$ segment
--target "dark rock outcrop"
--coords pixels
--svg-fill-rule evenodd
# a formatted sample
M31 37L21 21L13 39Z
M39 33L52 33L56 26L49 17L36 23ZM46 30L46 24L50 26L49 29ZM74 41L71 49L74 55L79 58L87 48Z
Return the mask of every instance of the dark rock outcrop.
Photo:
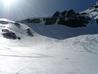
M55 12L52 16L52 18L56 18L60 17L60 12L56 11L58 12Z
M98 25L98 19L97 17L96 22Z
M66 10L62 12L61 11L61 16L64 17L67 15L67 11Z
M88 17L87 13L78 13L71 9L67 11L66 10L61 12L57 11L50 17L37 18L31 19L26 19L25 22L28 23L33 23L37 24L45 22L43 23L46 25L55 25L53 24L64 25L70 27L83 27L87 26L88 22L89 24L90 18L91 17Z
M38 18L34 18L36 19L32 19L32 22L35 23L40 23L42 21Z
M60 16L60 12L56 11L58 12L56 12L51 16L53 17L43 18L43 20L45 23L45 25L50 25L55 24L57 20Z
M8 24L10 22L4 21L0 21L0 24Z
M52 25L58 23L56 24L64 25L70 27L87 27L85 26L89 23L90 19L90 18L82 14L86 14L85 13L81 14L77 13L73 10L72 9L68 11L58 12L58 11L54 14L53 15L53 16L48 18L44 18L45 24L46 25Z
M57 18L51 17L49 18L44 18L45 25L52 25L56 23Z
M98 8L98 5L95 5L94 8Z
M77 13L73 10L69 10L66 14L66 16L64 17L62 16L60 17L58 22L56 23L70 27L84 27L89 23L90 19L90 18L84 15L82 15L78 13Z
M11 39L16 40L14 39L19 39L20 40L22 38L15 36L17 35L13 32L6 29L2 29L3 34L2 32L2 34L4 38Z
M25 31L27 31L27 33L29 36L33 36L32 32L29 28Z
M21 27L19 23L15 22L16 23L12 23L19 28Z
M12 39L17 39L17 35L16 37L15 33L9 32L8 33L4 33L2 34L5 38Z
M75 17L76 16L76 12L75 11L71 9L72 10L67 11L67 16L66 17L70 18L71 17Z

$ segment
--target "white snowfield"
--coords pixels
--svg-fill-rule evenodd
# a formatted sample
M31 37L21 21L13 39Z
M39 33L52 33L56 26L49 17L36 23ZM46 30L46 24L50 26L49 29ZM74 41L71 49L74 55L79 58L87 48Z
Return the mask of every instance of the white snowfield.
M0 24L0 29L1 33L2 33L1 29L6 28L7 25L8 25L7 29L9 29L13 31L21 36L21 40L17 40L7 39L0 35L0 74L97 74L98 72L98 33L97 35L98 29L98 25L93 23L94 24L89 24L88 27L84 28L75 28L77 29L70 28L63 26L56 25L52 26L38 25L32 25L32 29L34 36L32 37L26 35L24 30L25 28L22 27L23 29L19 28L17 28L14 24L6 24L5 27L2 27L3 24ZM82 34L81 30L82 32L83 30L83 35L77 36L79 34ZM78 33L77 35L73 35L77 33ZM87 34L88 32L88 35L84 35ZM63 34L64 36L62 39ZM30 23L29 26L31 25ZM43 35L38 35L41 34ZM12 26L9 26L10 25ZM23 33L20 33L21 32ZM84 33L85 32L87 33ZM65 40L64 38L65 37Z
M0 74L98 74L98 25L93 18L87 27L79 28L71 28L60 25L54 25L46 26L42 24L39 25L35 24L27 24L27 25L20 23L20 28L19 28L14 24L12 24L16 22L12 21L2 19L3 21L8 21L12 23L4 24L0 24ZM21 37L21 39L20 40L16 39L16 40L4 38L2 35L2 29L7 29L14 32L17 36ZM31 28L32 32L34 36L32 37L27 35L26 30L26 29ZM4 23L6 22L2 22Z

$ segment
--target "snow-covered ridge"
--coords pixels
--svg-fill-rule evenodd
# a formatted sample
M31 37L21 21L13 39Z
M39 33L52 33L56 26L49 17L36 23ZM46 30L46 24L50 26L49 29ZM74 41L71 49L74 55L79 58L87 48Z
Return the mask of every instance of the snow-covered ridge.
M13 21L5 19L2 19L1 17L0 22L0 33L3 37L11 39L21 39L21 36L26 36L24 35L29 36L33 36L32 31L31 32L30 27L27 26L27 25Z
M97 19L98 17L98 2L96 2L96 4L90 7L86 10L85 10L82 12L80 13L85 14L91 17L92 18Z

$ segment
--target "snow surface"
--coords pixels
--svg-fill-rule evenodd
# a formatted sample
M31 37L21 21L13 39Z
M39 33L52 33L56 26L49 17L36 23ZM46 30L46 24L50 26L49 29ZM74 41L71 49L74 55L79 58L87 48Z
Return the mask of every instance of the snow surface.
M6 24L0 24L0 74L98 74L98 25L95 20L97 18L98 14L98 12L95 12L93 7L84 11L82 11L88 13L91 18L93 18L87 26L88 27L76 28L71 28L61 25L56 25L58 24L53 25L49 25L47 26L43 24L42 24L24 23L26 24L19 23L21 27L20 28L16 26L15 27L14 21L12 21L5 19L0 19L0 21L7 21L10 23ZM17 36L21 37L21 40L15 39L17 40L7 39L2 36L2 29L7 29L14 32ZM28 29L29 28L31 29L34 36L33 37L29 36L28 35L26 30Z
M21 40L13 40L4 38L1 34L0 37L0 74L97 74L98 72L98 33L97 35L98 29L98 25L94 22L93 21L85 28L75 28L75 29L63 26L56 25L52 26L47 26L40 24L41 25L32 24L28 24L32 29L34 36L34 37L27 36L26 34L22 34L25 33L23 29L25 29L26 28L21 29L21 28L19 29L12 24L9 25L12 25L11 26L6 28L10 29L21 36L22 37ZM0 31L3 27L1 26L2 24L0 26ZM20 24L25 27L27 25L24 25ZM6 25L4 28L8 25L10 24L7 24ZM27 27L29 28L28 25ZM2 33L1 31L0 33ZM23 32L21 33L19 32Z

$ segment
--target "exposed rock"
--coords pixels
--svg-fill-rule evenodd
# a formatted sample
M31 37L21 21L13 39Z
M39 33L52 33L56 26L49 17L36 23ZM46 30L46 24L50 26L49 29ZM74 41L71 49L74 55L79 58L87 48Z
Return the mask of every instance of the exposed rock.
M22 20L25 21L27 23L32 23L32 19L25 19L27 20Z
M88 14L84 12L82 13L80 14L82 15L86 15Z
M93 6L96 8L98 8L98 5Z
M32 32L28 27L27 32L27 33L29 36L33 36Z
M66 20L63 18L59 18L59 22L58 20L57 24L65 25L66 24Z
M4 21L0 21L0 24L8 24L10 22Z
M19 23L15 22L14 25L16 25L19 29L21 27Z
M85 16L75 12L74 10L70 10L67 12L67 16L63 17L60 17L58 23L59 24L64 25L70 27L84 27L89 23L90 19L89 17ZM66 17L67 19L68 20L65 19Z
M9 33L5 33L1 34L6 38L11 39L17 39L17 38L16 34L12 32L7 32Z
M60 11L59 13L58 11L54 13L52 17L52 18L56 18L60 17Z
M46 25L51 25L56 23L57 18L44 18L45 24Z
M96 22L98 25L98 19L97 17Z
M34 18L36 19L32 19L32 23L40 23L42 21L38 18Z
M13 40L18 39L20 40L21 38L16 36L16 34L15 33L10 31L6 29L2 29L3 34L2 32L3 37L4 37L8 39L15 39Z
M62 12L61 11L61 16L64 17L67 15L67 11L66 10Z
M2 29L2 32L11 32L7 29Z
M75 11L71 9L71 11L70 9L67 13L67 16L68 18L76 16L76 15Z
M57 20L60 16L60 11L59 13L58 11L54 13L52 17L45 18L43 19L45 23L45 25L50 25L55 24Z
M44 18L46 17L42 18L38 18L30 19L26 19L25 22L30 23L34 23L38 24L42 22L44 22L45 25L52 25L56 24L63 25L70 27L83 27L87 26L88 22L89 24L90 18L91 17L88 17L87 13L83 12L85 13L81 13L81 14L76 12L72 9L68 10L70 11L65 11L67 10L60 12L58 11L54 13L51 17L48 17ZM41 19L43 20L40 20Z

